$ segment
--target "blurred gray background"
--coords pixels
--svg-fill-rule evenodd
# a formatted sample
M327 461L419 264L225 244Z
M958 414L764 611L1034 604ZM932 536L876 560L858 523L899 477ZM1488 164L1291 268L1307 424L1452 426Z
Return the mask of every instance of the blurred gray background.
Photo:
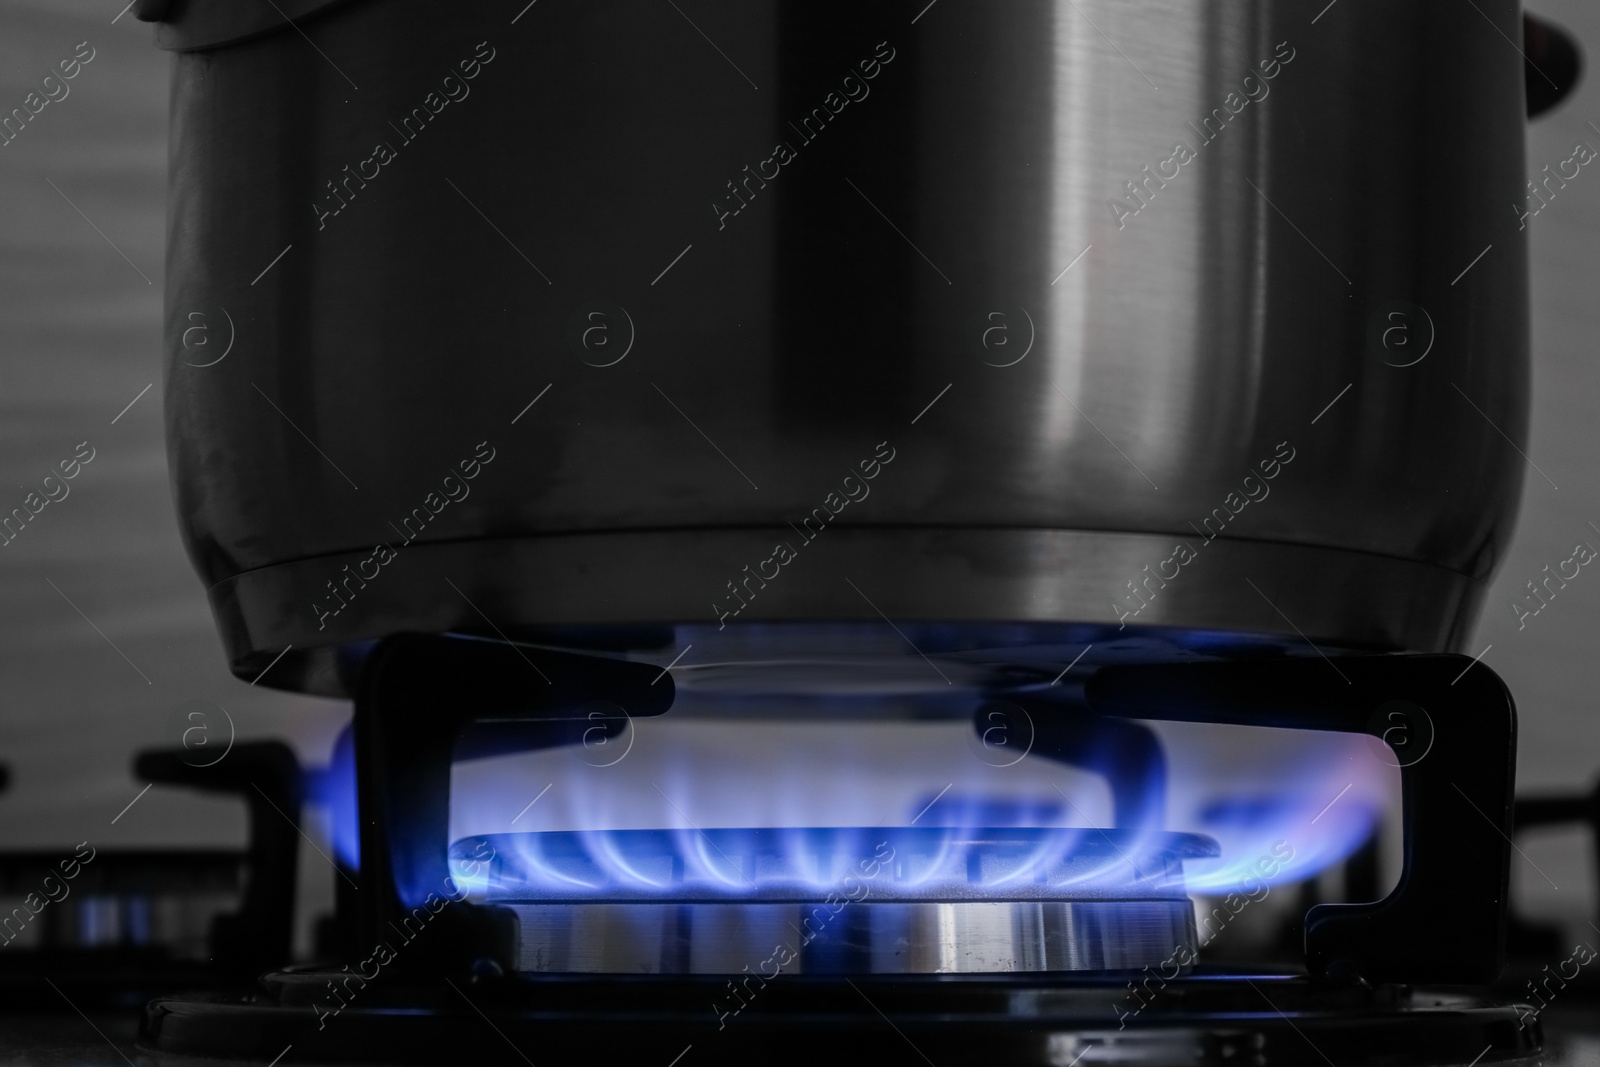
M95 51L64 99L47 105L0 154L0 496L7 513L83 440L96 450L64 500L48 505L0 555L0 753L12 771L12 787L0 800L0 847L55 846L87 839L98 848L162 843L243 844L244 804L178 790L154 789L112 825L141 788L131 775L131 754L138 747L181 743L179 707L192 700L211 700L232 715L240 739L283 737L307 760L322 763L350 710L346 704L251 687L228 674L202 590L178 540L163 444L161 372L168 56L152 47L152 27L120 12L128 0L5 0L0 5L0 108L7 114L84 41ZM302 886L331 902L329 867L307 847L300 863Z
M84 40L96 53L63 100L50 104L0 156L0 510L8 511L81 441L92 444L97 457L0 557L0 753L14 782L0 801L0 845L240 843L244 833L243 805L154 789L114 825L111 821L140 791L130 772L130 753L142 746L179 743L178 707L198 698L226 707L242 738L286 737L306 761L321 764L349 713L347 704L250 687L228 675L202 592L178 541L164 456L160 383L168 58L151 46L151 28L120 12L126 0L0 0L0 111L8 112ZM1531 225L1534 379L1531 457L1560 489L1529 471L1516 537L1471 647L1507 681L1521 708L1519 788L1525 792L1586 787L1600 772L1600 718L1591 695L1600 675L1600 579L1587 570L1520 632L1509 602L1542 567L1567 558L1580 539L1600 547L1600 430L1595 417L1600 371L1594 356L1600 321L1600 172L1585 168ZM1519 900L1582 926L1593 891L1593 857L1579 833L1561 831L1530 837L1512 871ZM1528 130L1528 173L1569 157L1577 140L1600 147L1600 83L1590 74L1573 98ZM1600 7L1580 0L1541 0L1535 10L1574 31L1594 62L1600 61ZM301 881L312 898L329 899L329 868L307 845ZM1448 182L1451 162L1440 159L1438 179Z

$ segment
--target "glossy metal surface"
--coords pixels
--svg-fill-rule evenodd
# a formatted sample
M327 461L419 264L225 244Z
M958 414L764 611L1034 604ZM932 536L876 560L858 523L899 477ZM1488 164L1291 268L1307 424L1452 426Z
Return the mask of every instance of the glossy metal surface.
M177 508L236 673L250 678L293 645L262 683L341 692L332 650L397 630L505 632L632 623L705 626L792 620L1082 623L1252 632L1335 647L1453 649L1463 641L1511 527L1521 480L1527 386L1525 248L1511 204L1523 202L1523 78L1517 4L1346 0L1323 14L1265 1L1200 7L1178 1L855 4L778 0L688 8L615 1L452 15L412 1L340 5L303 22L323 56L292 31L175 57L165 397ZM1183 141L1196 152L1132 214L1126 186ZM495 457L446 504L444 479L485 440ZM1181 539L1197 557L1137 599L1127 583L1164 569ZM326 183L363 169L381 140L395 156L334 200ZM481 43L493 59L455 89L442 80ZM843 481L883 443L893 457L870 482ZM795 158L732 193L785 140ZM439 109L412 140L397 127L429 98ZM815 508L841 511L812 542L798 529ZM409 545L400 527L417 507L438 510ZM1217 108L1229 119L1208 143L1194 129ZM1229 521L1213 542L1202 528L1218 508ZM389 564L366 563L380 541L399 551ZM1293 453L1267 483L1259 465Z
M1192 904L1184 899L1147 901L860 903L832 917L839 905L809 904L634 904L510 905L518 920L517 969L531 973L702 974L818 974L841 973L904 974L1138 970L1147 967L1188 971L1172 961L1176 953L1193 959L1196 937Z

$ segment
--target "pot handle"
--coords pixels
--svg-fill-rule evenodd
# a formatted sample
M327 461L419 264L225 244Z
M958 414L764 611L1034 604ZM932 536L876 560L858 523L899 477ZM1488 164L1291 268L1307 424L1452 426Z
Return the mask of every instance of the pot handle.
M1570 94L1581 78L1583 65L1581 50L1571 34L1548 21L1525 13L1523 17L1523 42L1525 89L1528 117L1536 117L1554 108Z

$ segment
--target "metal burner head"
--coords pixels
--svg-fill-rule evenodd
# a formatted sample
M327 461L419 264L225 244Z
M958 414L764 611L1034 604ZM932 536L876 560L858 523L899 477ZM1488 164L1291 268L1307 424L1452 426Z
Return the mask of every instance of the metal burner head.
M1217 855L1216 842L1198 835L1075 829L858 828L650 830L509 834L462 839L450 849L456 882L478 902L507 906L518 918L517 967L528 972L703 973L941 973L1131 970L1164 963L1184 968L1193 958L1195 932L1182 872L1183 860Z

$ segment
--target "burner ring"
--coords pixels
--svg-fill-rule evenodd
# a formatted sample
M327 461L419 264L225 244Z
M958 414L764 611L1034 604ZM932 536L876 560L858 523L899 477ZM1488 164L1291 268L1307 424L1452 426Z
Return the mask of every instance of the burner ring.
M758 985L781 974L967 974L1009 972L1105 972L1167 967L1169 977L1188 971L1197 942L1192 907L1186 900L959 902L948 903L862 902L750 904L506 904L518 919L516 966L522 973L734 974Z

